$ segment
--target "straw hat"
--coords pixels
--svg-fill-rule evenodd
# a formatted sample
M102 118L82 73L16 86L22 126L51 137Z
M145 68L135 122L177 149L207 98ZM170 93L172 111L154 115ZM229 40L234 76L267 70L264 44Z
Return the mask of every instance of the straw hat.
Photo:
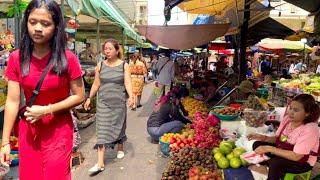
M240 91L240 92L245 93L252 93L254 90L254 86L252 82L248 80L245 80L241 82L238 88Z

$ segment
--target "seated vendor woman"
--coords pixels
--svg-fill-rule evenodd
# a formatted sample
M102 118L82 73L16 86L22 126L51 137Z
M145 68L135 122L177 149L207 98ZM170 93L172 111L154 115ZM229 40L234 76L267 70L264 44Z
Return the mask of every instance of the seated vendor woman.
M266 136L258 134L250 134L248 137L249 141L253 139L258 140L252 145L255 152L259 154L267 154L271 159L262 164L266 166L250 166L249 169L263 173L268 174L268 180L276 180L283 179L286 173L300 174L308 171L312 169L316 162L319 148L319 131L317 122L319 118L320 114L319 106L316 103L312 95L302 94L295 97L289 105L287 113L281 122L275 136Z
M153 111L149 118L147 122L147 130L153 141L159 141L159 139L163 134L168 133L175 133L180 131L186 123L192 123L179 112L181 111L186 117L188 113L184 110L183 106L180 101L181 95L180 97L180 93L176 93L169 96L168 101L162 104L159 111Z

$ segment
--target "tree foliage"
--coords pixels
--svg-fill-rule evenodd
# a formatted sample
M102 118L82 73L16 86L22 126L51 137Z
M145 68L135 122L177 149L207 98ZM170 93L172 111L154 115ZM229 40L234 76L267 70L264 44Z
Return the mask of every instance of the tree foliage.
M9 6L7 12L6 12L8 17L11 18L15 16L15 12L19 13L18 14L18 17L21 17L22 13L23 14L27 7L29 2L27 1L21 0L17 0L17 5L13 4Z

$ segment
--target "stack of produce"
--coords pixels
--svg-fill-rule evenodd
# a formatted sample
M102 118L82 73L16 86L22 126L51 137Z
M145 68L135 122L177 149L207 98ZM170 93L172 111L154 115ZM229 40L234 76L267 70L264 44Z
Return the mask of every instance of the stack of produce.
M193 147L185 147L176 152L173 152L170 157L169 163L162 175L162 180L181 180L188 179L189 175L188 174L190 169L194 166L200 166L209 170L214 170L216 169L216 165L211 155L211 153L209 149L201 149Z
M192 124L187 124L184 128L180 133L167 133L163 135L159 140L164 143L169 143L170 151L173 152L177 151L185 147L195 147L211 149L215 146L218 146L221 140L219 133L220 125L220 121L212 115L208 115L197 112L195 115L195 118Z
M0 106L1 106L5 105L6 99L6 94L5 96L4 92L0 92Z
M198 113L196 113L193 123L194 124L192 124L195 131L195 143L198 144L197 147L202 148L212 148L219 145L221 139L219 135L219 128L220 128L219 124L217 124L214 126L207 120L208 118L208 116L204 114Z
M252 127L259 127L263 126L267 119L269 113L268 108L268 103L264 99L256 97L257 96L250 96L249 95L248 100L245 104L245 108L243 112L243 117L245 120L246 121L246 125Z
M182 100L182 103L184 107L188 112L189 114L189 118L191 119L193 118L195 113L198 112L200 112L208 114L209 111L206 105L203 101L200 101L190 97L187 97Z
M188 174L189 176L189 180L221 180L223 179L220 170L213 170L213 171L206 168L204 168L200 166L195 166L190 169Z
M235 146L234 142L230 141L222 141L219 146L219 147L214 148L212 151L213 156L217 163L218 167L222 169L229 168L229 166L232 168L239 168L242 164L244 167L247 163L243 160L240 157L240 155L246 152L243 148L237 147Z
M194 141L194 131L193 129L189 129L185 128L181 133L182 134L174 133L168 133L163 135L160 139L160 141L167 143L170 143L169 148L170 146L170 151L176 151L182 148L187 147L195 147L196 145Z
M288 80L284 79L280 79L278 82L282 87L289 90L296 89L301 89L304 93L308 93L310 94L314 91L316 91L320 89L320 76L310 76L306 74L300 74L298 79Z
M221 115L238 115L240 111L238 109L231 107L226 106L222 108L217 108L213 109L213 112Z
M270 109L269 108L267 101L264 99L256 97L258 96L250 95L247 100L245 104L244 103L244 107L250 109L258 111L262 111Z

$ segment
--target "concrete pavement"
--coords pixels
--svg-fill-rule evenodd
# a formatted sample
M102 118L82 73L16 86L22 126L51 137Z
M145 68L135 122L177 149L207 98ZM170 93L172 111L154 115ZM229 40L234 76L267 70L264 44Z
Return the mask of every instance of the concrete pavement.
M147 116L145 111L149 110L153 108L150 97L152 94L153 83L150 83L145 86L142 98L142 105L147 107L140 108L135 111L128 110L127 129L127 135L128 139L125 145L125 157L120 160L116 158L116 150L110 150L106 152L106 166L104 171L94 177L89 177L88 169L92 167L97 162L97 153L93 148L95 141L95 123L79 132L81 133L82 143L79 150L83 153L85 159L83 164L73 169L72 174L74 180L86 180L92 179L103 180L107 179L114 180L157 180L161 178L161 174L167 163L168 159L163 157L162 156L158 144L151 144L146 129ZM142 114L141 111L144 111Z

